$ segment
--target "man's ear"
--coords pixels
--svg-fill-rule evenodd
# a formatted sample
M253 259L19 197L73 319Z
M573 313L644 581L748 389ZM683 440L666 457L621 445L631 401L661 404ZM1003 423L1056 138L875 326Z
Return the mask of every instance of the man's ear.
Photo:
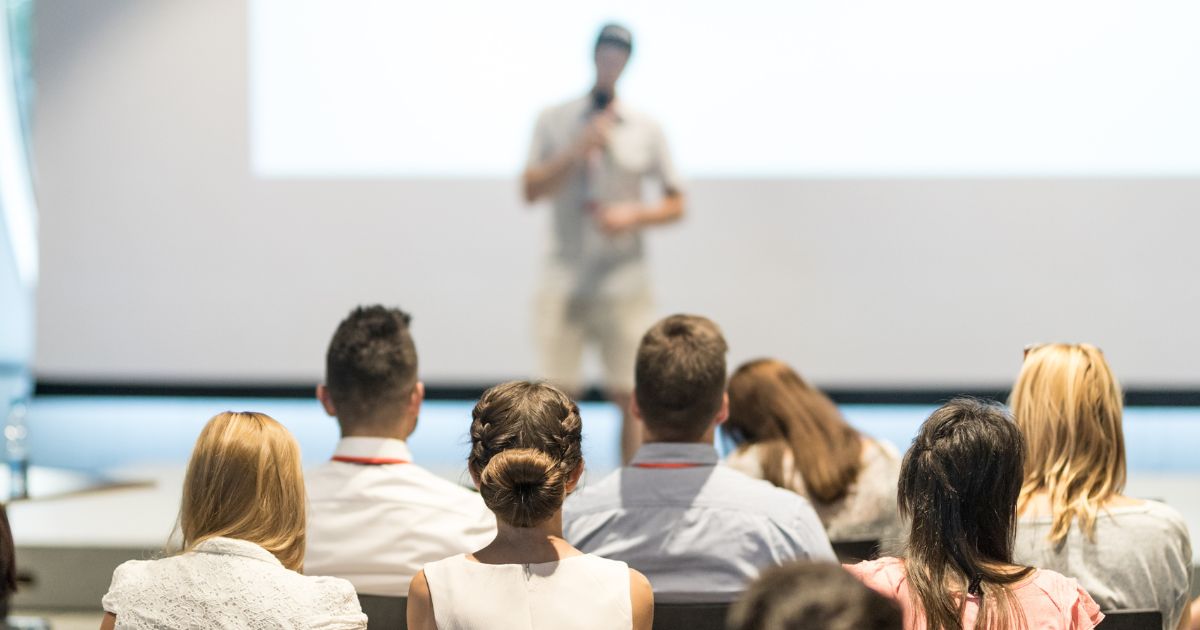
M425 394L425 388L423 382L417 381L413 387L408 402L408 416L412 418L413 429L415 430L418 420L421 406L423 402Z
M643 416L637 402L636 387L631 393L628 411L631 416L640 422L643 421Z
M316 397L320 402L324 410L329 416L336 417L337 413L334 403L327 387L325 384L321 383L316 386Z
M714 420L714 426L717 426L723 423L728 419L729 413L729 397L727 392L723 394L723 398L721 406Z

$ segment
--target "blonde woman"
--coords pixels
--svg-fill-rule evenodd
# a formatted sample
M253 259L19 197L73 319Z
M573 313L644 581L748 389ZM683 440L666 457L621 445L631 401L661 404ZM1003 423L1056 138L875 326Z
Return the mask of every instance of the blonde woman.
M809 498L832 542L873 539L892 541L900 535L896 490L900 469L900 456L894 446L859 433L843 417L835 404L822 392L809 384L787 364L775 359L759 359L740 365L728 382L729 417L719 428L737 447L725 461L732 468Z
M298 445L284 427L265 414L225 412L213 417L199 435L187 470L179 519L183 548L180 554L152 561L128 561L115 570L111 586L102 603L106 613L101 629L196 628L293 628L360 629L367 626L351 583L335 578L302 576L300 572L305 549L305 494Z
M1130 498L1122 494L1126 478L1125 448L1122 427L1122 393L1100 349L1088 344L1049 344L1028 347L1024 363L1009 400L1014 417L1029 446L1018 510L1020 518L1014 558L1019 563L1051 569L1077 579L1104 610L1157 609L1163 613L1164 629L1187 628L1191 549L1187 526L1178 512L1161 503Z

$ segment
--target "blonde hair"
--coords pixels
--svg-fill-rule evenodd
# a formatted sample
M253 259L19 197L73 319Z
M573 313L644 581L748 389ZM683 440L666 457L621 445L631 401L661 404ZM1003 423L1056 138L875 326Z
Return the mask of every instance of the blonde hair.
M179 518L184 551L190 551L203 541L217 537L228 537L256 543L271 552L289 569L301 572L305 553L306 499L298 444L282 425L268 415L252 412L223 412L210 419L197 440L187 469Z
M1035 494L1044 492L1048 495L1052 511L1052 526L1048 539L1056 544L1064 539L1075 521L1089 538L1093 536L1098 510L1108 501L1123 491L1126 479L1126 462L1122 423L1122 394L1118 383L1099 348L1088 344L1048 344L1029 348L1009 401L1017 424L1026 438L1028 453L1018 511L1023 511Z

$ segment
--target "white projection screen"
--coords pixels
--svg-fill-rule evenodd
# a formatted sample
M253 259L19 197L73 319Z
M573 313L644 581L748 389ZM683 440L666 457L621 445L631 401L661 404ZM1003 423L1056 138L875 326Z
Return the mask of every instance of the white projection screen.
M44 380L191 383L304 383L320 378L324 346L338 320L356 303L383 302L411 310L427 384L478 385L537 373L530 311L546 240L546 207L525 208L516 185L538 109L583 93L589 87L591 44L602 22L623 21L635 34L635 50L620 97L661 121L686 185L688 215L682 223L650 232L648 243L659 311L705 313L723 325L734 362L761 355L780 356L822 385L853 388L1004 387L1015 375L1025 343L1055 339L1100 344L1127 386L1200 389L1196 234L1200 229L1200 67L1200 6L1188 1L916 2L483 2L405 3L380 0L224 0L201 3L64 0L37 6L34 152L41 223L37 372Z

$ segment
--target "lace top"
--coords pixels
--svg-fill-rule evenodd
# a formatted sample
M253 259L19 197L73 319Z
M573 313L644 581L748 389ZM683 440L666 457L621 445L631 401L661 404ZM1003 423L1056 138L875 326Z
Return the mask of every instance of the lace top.
M151 561L127 561L115 570L110 588L102 601L104 610L115 615L117 629L262 629L365 629L367 622L351 584L343 579L324 577L307 577L285 568L273 554L254 543L227 538L215 538L199 543L192 552Z

